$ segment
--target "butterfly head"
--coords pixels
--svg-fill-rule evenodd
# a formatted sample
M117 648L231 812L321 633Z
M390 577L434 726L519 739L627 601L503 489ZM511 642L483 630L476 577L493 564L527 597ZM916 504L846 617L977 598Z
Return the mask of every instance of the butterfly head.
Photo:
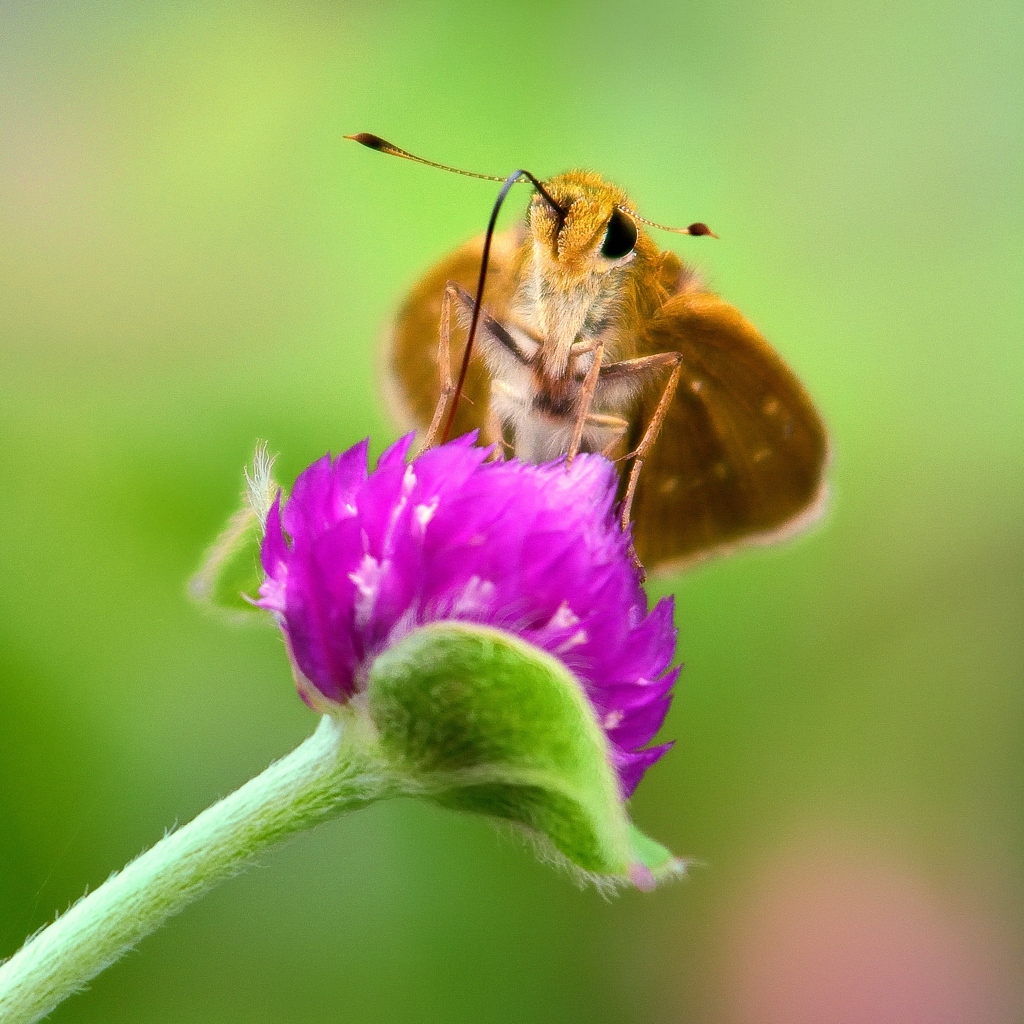
M563 280L567 287L577 287L588 278L600 278L651 250L657 252L655 245L630 213L631 202L622 190L606 182L593 172L577 170L553 177L545 183L546 190L561 209L557 212L542 196L536 195L531 205L529 223L535 250L546 272Z
M626 194L590 171L572 171L546 180L545 189L560 209L556 209L543 196L535 195L529 214L528 262L531 294L543 342L543 360L547 374L558 378L568 371L572 344L590 339L593 324L607 324L615 311L621 309L631 279L655 263L660 253L654 242L627 211L632 207Z

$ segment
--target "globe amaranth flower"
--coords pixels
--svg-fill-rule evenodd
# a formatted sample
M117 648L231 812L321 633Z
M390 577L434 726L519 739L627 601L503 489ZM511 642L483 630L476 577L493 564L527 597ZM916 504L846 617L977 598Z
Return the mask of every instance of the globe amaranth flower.
M627 537L613 514L618 481L614 466L600 455L579 455L572 463L524 464L517 461L486 461L488 453L467 436L426 452L407 465L411 435L386 450L373 473L367 473L367 441L332 459L329 454L302 472L282 510L280 496L269 511L261 555L266 574L258 603L275 614L285 634L301 692L310 704L344 703L364 689L373 660L419 627L440 622L473 623L505 631L561 660L581 686L609 742L608 747L623 799L631 794L645 772L672 744L647 747L663 723L678 670L670 667L675 645L671 598L649 611Z

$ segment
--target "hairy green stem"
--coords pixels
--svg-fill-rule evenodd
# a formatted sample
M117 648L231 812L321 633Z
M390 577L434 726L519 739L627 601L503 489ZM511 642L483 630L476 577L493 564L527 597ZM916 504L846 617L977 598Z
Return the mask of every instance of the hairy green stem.
M359 724L351 718L344 722L325 716L314 733L291 753L140 856L30 940L13 957L0 966L0 1020L5 1024L29 1024L40 1019L164 922L221 881L244 870L262 852L286 838L346 810L356 809L394 792L395 784L373 752L372 744L359 742Z

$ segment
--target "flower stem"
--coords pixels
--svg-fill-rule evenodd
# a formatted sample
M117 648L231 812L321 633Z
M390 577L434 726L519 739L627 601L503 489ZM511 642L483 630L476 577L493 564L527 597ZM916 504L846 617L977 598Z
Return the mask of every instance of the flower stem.
M358 722L325 716L316 731L290 754L142 854L29 941L0 968L0 1020L7 1024L29 1024L40 1019L164 922L221 881L242 871L261 853L282 840L346 810L356 809L395 792L395 784L368 743L359 743Z

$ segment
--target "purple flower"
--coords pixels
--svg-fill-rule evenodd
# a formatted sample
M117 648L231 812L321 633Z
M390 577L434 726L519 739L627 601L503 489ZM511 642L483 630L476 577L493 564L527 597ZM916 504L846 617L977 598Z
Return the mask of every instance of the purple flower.
M261 556L266 575L258 604L274 613L284 631L302 694L309 703L342 702L365 688L369 667L378 654L423 624L447 620L477 623L504 630L562 660L582 686L608 738L623 796L628 798L647 770L672 744L645 748L663 723L679 668L670 669L675 643L671 599L664 599L649 613L628 540L613 515L618 479L613 465L600 455L579 455L573 463L486 462L487 451L463 437L405 463L411 435L389 448L368 475L366 440L333 460L328 454L301 473L282 513L280 496L269 512Z

